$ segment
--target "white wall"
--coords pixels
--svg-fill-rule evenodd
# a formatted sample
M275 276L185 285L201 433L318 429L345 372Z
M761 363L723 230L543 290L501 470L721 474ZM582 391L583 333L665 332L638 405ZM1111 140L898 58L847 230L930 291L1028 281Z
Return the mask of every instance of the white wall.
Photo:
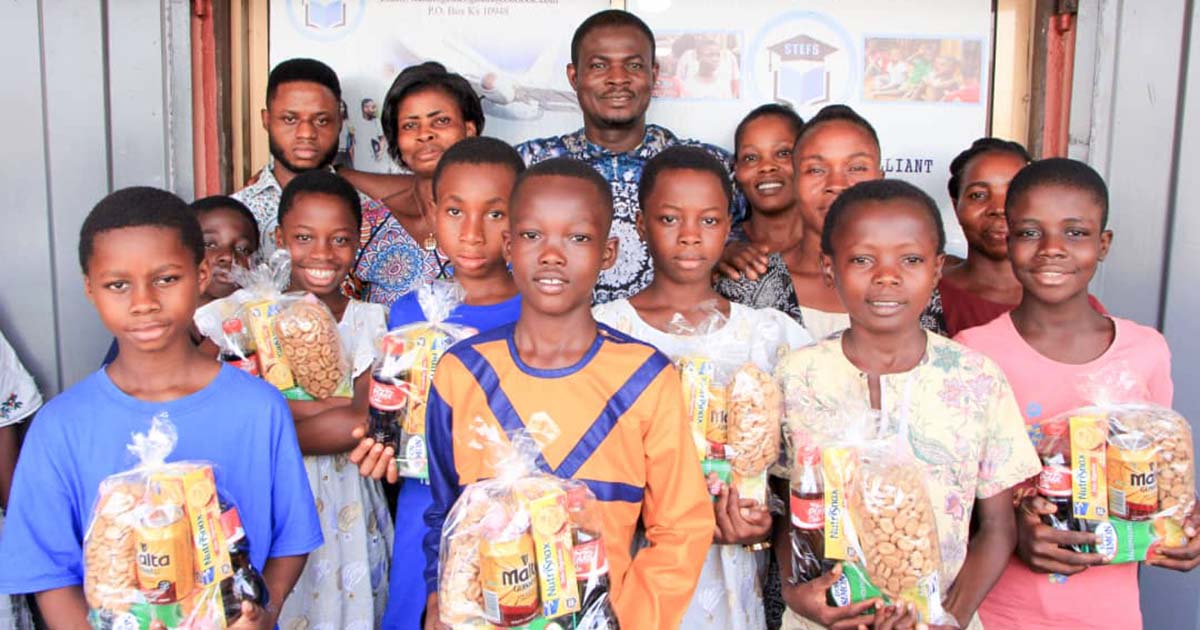
M1115 235L1113 249L1093 288L1111 312L1162 329L1172 349L1176 408L1192 421L1193 433L1200 438L1200 337L1196 319L1200 309L1200 283L1195 279L1200 266L1200 201L1194 193L1191 178L1200 171L1200 33L1200 18L1190 0L1093 0L1081 2L1071 120L1071 156L1086 160L1104 175L1110 187L1111 225ZM1200 628L1200 571L1188 575L1144 566L1140 579L1145 628Z
M83 295L77 254L78 230L91 206L113 189L137 184L164 187L192 198L192 179L189 17L189 0L12 0L0 4L0 57L5 58L6 85L0 93L0 117L8 122L0 168L0 237L0 326L46 395L54 394L96 369L111 339Z

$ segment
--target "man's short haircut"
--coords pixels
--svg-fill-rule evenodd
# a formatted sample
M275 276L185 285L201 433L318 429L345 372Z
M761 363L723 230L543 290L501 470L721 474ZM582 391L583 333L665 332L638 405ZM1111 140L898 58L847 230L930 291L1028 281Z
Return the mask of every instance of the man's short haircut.
M285 215L291 210L298 196L306 194L324 194L336 197L346 205L354 217L356 229L362 222L362 210L360 198L355 188L341 176L324 169L316 169L297 174L283 189L279 203L277 219L279 224L283 224Z
M94 251L94 243L97 235L117 229L143 227L163 228L176 231L182 245L192 253L195 263L199 264L204 258L204 242L200 226L193 212L185 202L173 193L152 187L130 187L115 191L98 202L85 219L81 228L78 250L79 261L84 274L88 273L89 263Z
M434 199L437 198L440 179L447 168L458 164L481 165L497 165L510 169L514 175L520 175L526 168L524 161L512 146L502 140L483 136L465 138L452 146L444 152L435 169L432 182Z
M243 203L235 198L224 195L214 195L195 200L189 206L198 219L202 215L213 210L228 209L241 216L252 226L252 242L257 248L260 238L259 227L255 216Z
M677 145L666 149L656 155L646 162L639 182L638 195L639 206L644 210L660 176L664 173L677 170L688 170L706 173L713 176L720 184L727 206L731 201L733 192L729 174L725 166L715 157L707 151L698 147Z
M1018 202L1034 188L1045 186L1058 186L1074 189L1092 195L1095 201L1101 207L1101 229L1107 229L1109 210L1108 189L1102 177L1086 163L1066 158L1049 158L1032 162L1023 168L1013 179L1009 186L1006 199L1006 211L1010 211Z
M269 74L267 87L266 104L268 108L280 85L291 82L311 82L319 84L329 89L337 100L341 100L341 88L339 79L335 71L323 62L314 59L304 58L292 58L279 63Z
M414 92L430 89L439 90L456 101L464 121L474 123L476 134L483 134L485 118L480 98L466 79L458 74L449 72L443 65L437 62L430 61L407 67L398 74L385 97L381 117L381 122L384 135L388 142L388 153L399 165L403 162L397 139L399 128L397 118L402 101Z
M946 237L940 212L935 201L924 191L909 183L894 179L881 179L861 182L843 191L832 204L826 216L821 236L821 250L824 255L834 256L833 239L836 232L847 220L856 205L866 202L879 202L908 201L918 204L926 213L936 230L937 253L944 253Z
M743 133L748 125L758 119L770 116L777 116L785 120L794 136L798 138L804 124L804 120L790 106L778 103L769 103L757 107L750 112L740 121L735 130L735 155L740 149Z
M948 182L948 191L952 204L956 203L961 192L962 176L968 163L977 156L987 153L1009 153L1022 159L1027 163L1031 162L1032 158L1025 147L1017 142L991 137L982 137L974 141L971 146L957 155L950 164L949 169L951 176Z
M368 103L374 102L374 98L363 98L360 104L360 109L366 105Z
M579 59L582 43L585 37L593 31L598 29L612 27L631 27L635 28L645 35L650 45L651 58L645 61L650 64L656 64L656 43L654 34L648 25L634 14L623 10L611 9L598 12L585 19L574 32L571 43L571 63L577 67L579 63Z
M802 138L823 123L838 121L843 121L859 127L869 135L877 149L881 153L881 145L875 129L867 120L850 107L842 104L832 104L824 107L805 123L797 136L797 145L801 142Z
M519 192L526 183L533 178L555 176L573 178L582 180L593 186L600 195L608 212L605 218L610 221L612 217L613 199L612 189L608 181L593 168L584 162L570 158L560 157L543 161L529 167L517 176L510 199L516 200Z

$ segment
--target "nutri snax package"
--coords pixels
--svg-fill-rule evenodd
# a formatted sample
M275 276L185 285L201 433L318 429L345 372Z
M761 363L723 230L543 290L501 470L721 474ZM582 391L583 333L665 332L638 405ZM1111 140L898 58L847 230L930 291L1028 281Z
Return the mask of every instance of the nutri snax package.
M262 578L250 561L249 547L236 506L219 494L213 466L203 462L163 462L177 442L176 432L165 414L155 417L147 434L135 434L129 448L141 462L133 469L107 477L101 482L97 502L84 537L84 594L90 609L89 620L93 628L143 630L162 627L166 630L201 628L223 628L239 619L243 600L267 607L269 594Z
M1037 482L1037 492L1058 507L1058 512L1045 518L1050 525L1060 529L1095 532L1097 545L1074 550L1100 553L1111 563L1139 562L1151 558L1160 547L1182 546L1188 542L1183 525L1196 506L1193 441L1189 422L1172 409L1144 402L1145 395L1130 384L1139 380L1119 364L1089 378L1080 388L1096 403L1054 416L1031 426L1029 431L1044 465Z
M474 328L445 322L465 295L460 285L451 281L435 281L418 288L417 298L427 321L401 326L388 332L379 341L369 393L371 424L369 436L377 442L393 447L399 472L402 477L428 479L428 453L425 436L426 405L435 370L443 354L456 343L477 333Z
M558 431L552 420L543 415L530 420L529 428L508 436L478 420L472 445L493 462L496 477L468 485L449 512L442 531L439 564L439 611L441 622L456 628L524 627L615 628L617 622L609 598L608 567L596 499L585 483L537 472L538 443L546 443Z

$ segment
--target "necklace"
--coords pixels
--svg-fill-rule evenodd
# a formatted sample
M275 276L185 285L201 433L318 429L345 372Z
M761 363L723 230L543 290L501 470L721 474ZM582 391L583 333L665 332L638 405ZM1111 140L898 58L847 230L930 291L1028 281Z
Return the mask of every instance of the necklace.
M422 230L426 231L426 235L422 242L422 248L427 251L435 251L437 247L437 243L436 238L432 230L427 228L433 223L430 221L426 212L426 205L419 192L419 185L414 184L412 188L412 195L414 204L419 212L422 225ZM433 205L431 199L429 205Z

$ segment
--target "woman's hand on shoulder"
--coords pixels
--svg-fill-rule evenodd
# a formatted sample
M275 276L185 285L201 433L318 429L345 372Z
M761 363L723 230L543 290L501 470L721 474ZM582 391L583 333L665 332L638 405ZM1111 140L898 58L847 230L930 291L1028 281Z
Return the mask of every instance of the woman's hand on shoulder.
M755 281L768 271L768 259L769 251L766 246L740 241L731 241L725 246L721 259L716 268L717 274L733 280L746 279Z

